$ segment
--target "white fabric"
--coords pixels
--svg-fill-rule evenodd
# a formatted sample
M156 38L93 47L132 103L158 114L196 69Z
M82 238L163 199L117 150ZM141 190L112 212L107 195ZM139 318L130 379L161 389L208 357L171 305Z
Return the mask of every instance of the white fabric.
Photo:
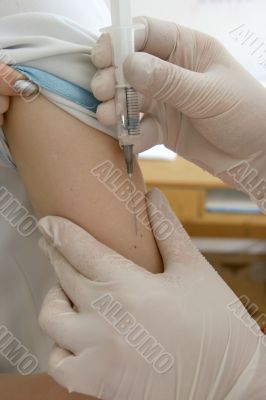
M165 267L163 274L153 275L98 242L85 231L65 219L54 217L45 218L40 222L45 239L41 240L41 246L53 264L61 286L51 290L46 299L40 317L41 326L57 344L51 355L50 372L55 379L69 390L95 396L103 400L189 400L264 400L266 395L265 370L266 366L266 337L236 296L196 248L167 203L166 199L157 189L147 196L151 220ZM158 223L155 211L162 216L164 221L171 221L173 229L159 238Z
M9 55L15 59L17 63L22 63L44 69L80 85L85 88L90 88L90 82L94 69L90 63L90 50L95 41L99 28L110 24L108 11L103 0L27 0L1 0L0 5L0 17L27 12L39 12L40 14L14 15L0 20L0 44L1 48L17 45L22 45L22 47L8 51ZM2 215L1 196L0 191L0 252L1 256L0 267L0 326L4 325L32 353L38 357L39 363L39 370L45 370L47 363L47 356L50 344L41 332L38 325L38 314L43 297L54 281L54 274L49 263L41 254L37 246L39 235L37 231L27 238L23 238L18 232ZM31 213L31 207L22 182L16 171L3 166L0 160L0 189L9 191L15 199ZM97 127L96 121L87 116L83 109L78 109L76 114L73 110L76 106L56 96L46 93L47 97L56 104L63 103L63 108L88 124ZM3 357L0 350L0 372L17 372L17 367ZM56 13L61 16L42 14L40 12ZM74 22L61 17L73 18ZM26 43L30 46L25 48Z

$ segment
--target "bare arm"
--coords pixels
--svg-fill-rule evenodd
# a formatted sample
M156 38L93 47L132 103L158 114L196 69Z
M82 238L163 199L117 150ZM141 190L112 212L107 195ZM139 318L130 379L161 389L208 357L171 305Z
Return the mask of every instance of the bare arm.
M99 240L124 256L154 272L161 272L162 266L160 256L152 232L139 223L138 235L136 236L133 216L115 195L110 192L90 171L108 159L117 168L121 170L126 178L123 154L115 140L87 126L52 104L40 96L37 100L29 104L18 98L13 99L5 123L5 131L12 153L28 192L30 198L36 212L39 217L50 215L62 216L81 226ZM142 176L138 166L135 165L134 183L139 190L145 191Z
M64 389L55 383L52 378L45 374L27 376L13 375L6 375L2 374L0 377L0 385L1 399L4 400L93 400L93 398L86 396L78 394L70 394Z

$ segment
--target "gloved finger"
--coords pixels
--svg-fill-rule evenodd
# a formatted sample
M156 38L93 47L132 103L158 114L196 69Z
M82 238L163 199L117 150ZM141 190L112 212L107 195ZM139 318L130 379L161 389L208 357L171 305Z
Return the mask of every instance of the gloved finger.
M94 48L92 49L91 54L91 60L93 64L94 64L96 68L102 69L110 67L113 65L113 61L112 44L110 35L107 33L103 33L98 40Z
M214 41L211 37L204 33L176 24L176 23L153 18L147 17L136 17L134 20L135 24L141 25L143 29L139 29L135 38L135 49L139 52L144 52L157 57L163 60L169 60L175 53L180 56L179 60L183 64L186 59L191 60L191 53L194 52L198 42L204 43L207 48ZM174 62L178 64L177 60Z
M0 64L0 95L8 96L12 96L23 95L25 98L32 95L38 93L39 89L38 86L28 80L25 76L8 66L4 64Z
M149 216L155 237L164 262L165 271L170 271L173 267L174 271L181 261L183 266L192 258L194 263L200 254L192 242L189 236L176 216L170 206L166 198L159 189L155 189L147 194L148 210ZM169 228L164 232L160 232L158 225L160 221L162 225L161 229L163 229L163 225L162 221L166 221L164 225Z
M107 341L109 331L106 327L106 321L98 315L96 311L92 307L90 313L90 303L87 304L86 312L84 320L82 314L75 312L69 300L61 288L58 286L50 290L45 299L39 316L39 323L43 331L58 345L63 349L77 355L86 347L90 346L94 347L96 343ZM93 301L100 299L97 296Z
M136 143L136 145L133 151L137 154L150 149L151 148L157 145L162 144L164 140L163 133L161 125L157 119L157 118L148 114L149 115L145 115L141 122L140 131L141 129L140 141Z
M44 300L42 308L39 317L39 323L42 329L48 336L62 347L62 348L67 349L73 352L76 350L76 347L72 345L73 339L76 333L75 328L77 324L77 313L73 309L68 299L61 288L58 285L50 290Z
M113 49L112 44L111 37L109 33L103 33L98 40L95 46L92 50L91 55L91 60L95 67L99 69L103 69L111 67L113 64ZM135 31L135 46L136 50L141 49L145 41L146 35L146 29L145 25L146 19L142 23L142 18L134 18L134 24L136 28Z
M68 358L73 356L73 354L66 350L61 348L57 345L55 344L52 349L51 353L50 354L49 361L48 370L52 370L56 368L59 368L62 363L68 359Z
M165 21L157 19L145 17L138 17L134 19L134 23L143 25L145 29L140 30L136 39L136 51L146 52L162 59L167 60L175 49L178 44L178 40L180 36L178 26L173 22Z
M97 72L94 76L91 83L91 88L94 95L99 101L107 101L113 99L115 96L116 85L115 80L114 67L110 67L105 69L99 70Z
M107 101L99 105L96 112L96 117L99 122L103 125L107 127L111 127L116 125L117 121L116 110L115 100L113 99L108 101Z
M80 388L80 381L72 384L73 378L73 371L77 371L79 366L74 364L76 364L76 357L67 351L62 349L55 345L50 354L48 364L48 373L58 385L67 389L69 393L75 392L75 383L77 384L80 393L81 393ZM94 393L90 390L88 384L87 389L87 396L89 392L94 397ZM91 375L88 375L89 380Z
M79 311L87 310L89 304L90 304L103 293L110 292L114 289L114 284L110 282L105 284L96 284L89 280L79 273L76 269L72 267L62 254L54 248L43 238L39 242L40 247L49 259L54 268L60 284L64 291L72 302L73 302Z
M9 96L0 96L0 115L2 115L6 113L9 107L10 101L10 100Z
M114 357L113 352L99 341L94 347L88 348L80 353L78 356L71 355L57 347L52 351L49 362L48 371L49 375L61 386L66 388L69 393L77 392L81 394L93 396L93 398L101 399L106 397L103 396L103 377L108 375L113 367ZM106 393L110 393L110 399L115 397L115 393L112 393L112 388L108 388ZM81 373L80 367L83 366L86 370L86 374ZM108 346L112 346L109 342ZM110 354L113 356L111 360Z
M63 218L57 217L47 217L40 220L38 225L41 232L51 246L55 248L80 274L92 281L103 283L108 283L111 285L118 285L119 282L127 283L131 273L134 274L142 269L104 245L99 242L83 229L69 221Z
M208 88L206 84L206 80L204 75L193 71L188 70L145 53L135 53L127 58L124 65L125 76L128 82L139 92L146 96L168 104L174 107L180 111L192 117L194 116L193 111L199 100L198 97L205 93Z

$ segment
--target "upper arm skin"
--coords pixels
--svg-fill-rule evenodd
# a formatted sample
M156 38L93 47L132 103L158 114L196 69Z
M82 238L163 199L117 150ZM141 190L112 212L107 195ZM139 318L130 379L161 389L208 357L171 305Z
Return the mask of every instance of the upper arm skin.
M94 398L79 394L73 393L69 394L66 389L56 384L56 382L49 376L45 374L35 374L24 376L17 374L8 375L6 374L0 374L0 382L1 400L48 400L96 400Z
M8 141L11 152L27 190L31 201L38 217L53 215L64 217L72 221L86 230L97 239L129 259L153 272L162 272L162 261L152 232L138 223L138 235L135 235L134 220L132 215L115 195L111 193L90 172L92 168L107 160L111 161L115 166L123 171L126 178L123 154L116 141L110 137L84 124L51 103L40 95L34 102L28 103L19 98L13 98L5 120L4 130ZM134 183L138 189L144 192L144 185L141 173L136 162L133 178Z

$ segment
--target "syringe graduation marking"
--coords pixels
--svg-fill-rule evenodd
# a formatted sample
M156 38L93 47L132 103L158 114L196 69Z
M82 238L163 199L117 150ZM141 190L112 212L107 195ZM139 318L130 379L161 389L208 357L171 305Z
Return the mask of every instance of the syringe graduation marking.
M140 118L139 101L137 92L132 88L126 88L126 93L127 115L127 125L126 129L128 130L130 135L139 135L140 133Z
M139 105L139 101L137 92L132 88L126 88L126 93L127 115L127 129L130 135L139 135L140 133L140 122ZM135 232L137 236L138 234L138 229L136 211L136 207L134 197L134 195L132 177L130 178L131 190L131 200L132 206L134 210L135 228Z

